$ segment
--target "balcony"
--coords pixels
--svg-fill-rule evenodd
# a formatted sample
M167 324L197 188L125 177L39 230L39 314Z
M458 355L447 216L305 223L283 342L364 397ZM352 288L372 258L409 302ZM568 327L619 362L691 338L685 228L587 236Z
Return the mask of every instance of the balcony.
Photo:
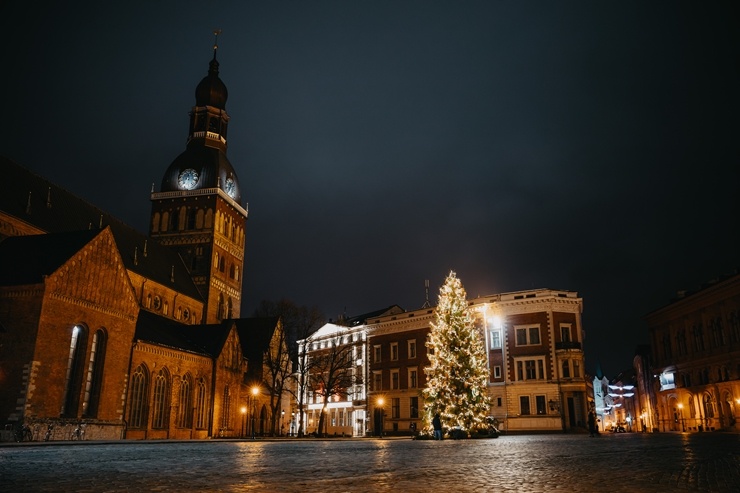
M556 342L555 345L555 349L558 350L581 350L581 343L579 342Z

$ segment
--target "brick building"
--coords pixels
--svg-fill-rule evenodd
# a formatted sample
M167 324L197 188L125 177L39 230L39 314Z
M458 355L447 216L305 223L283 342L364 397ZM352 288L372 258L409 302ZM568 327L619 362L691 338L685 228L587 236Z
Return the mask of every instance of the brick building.
M740 428L740 333L740 273L736 272L705 284L695 292L680 292L678 297L667 305L646 315L652 351L652 374L658 376L649 384L645 381L641 386L642 391L651 394L655 405L643 409L650 413L649 420L658 431L693 431L736 430Z
M2 156L0 166L4 179L0 184L0 411L0 422L7 425L30 424L36 433L52 424L55 439L69 438L72 429L83 423L87 438L201 438L242 434L244 407L249 403L263 415L272 413L266 390L249 396L246 374L262 376L263 358L282 329L278 319L239 319L247 213L236 172L226 156L226 138L229 119L225 106L228 92L219 77L215 50L207 74L197 86L186 148L164 172L160 190L151 192L152 207L149 236L134 230L114 217Z

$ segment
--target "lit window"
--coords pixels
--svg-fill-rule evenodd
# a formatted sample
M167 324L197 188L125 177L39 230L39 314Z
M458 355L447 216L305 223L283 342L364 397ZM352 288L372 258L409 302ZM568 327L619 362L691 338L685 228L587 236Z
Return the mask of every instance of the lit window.
M501 347L501 331L499 330L494 330L490 331L490 348L493 349L500 349Z

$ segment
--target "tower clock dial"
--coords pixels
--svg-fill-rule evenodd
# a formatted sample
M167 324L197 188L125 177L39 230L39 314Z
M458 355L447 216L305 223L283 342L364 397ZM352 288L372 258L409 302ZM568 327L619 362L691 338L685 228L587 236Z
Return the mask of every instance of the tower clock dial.
M178 179L178 184L181 189L188 190L192 190L196 185L198 181L199 177L198 172L192 168L188 168L180 172Z
M226 178L224 189L226 192L232 199L236 197L236 185L233 179L231 178Z

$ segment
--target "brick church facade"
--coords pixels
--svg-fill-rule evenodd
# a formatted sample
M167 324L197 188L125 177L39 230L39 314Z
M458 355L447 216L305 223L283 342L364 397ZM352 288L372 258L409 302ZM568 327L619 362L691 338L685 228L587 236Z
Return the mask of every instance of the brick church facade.
M229 118L225 108L228 91L219 76L215 49L207 75L197 86L186 148L164 172L160 190L151 192L152 210L148 236L135 230L110 215L8 159L0 157L0 168L5 178L0 185L0 423L8 427L28 424L39 439L50 428L52 439L69 439L74 428L84 427L87 439L200 439L241 435L245 403L249 401L263 421L268 410L264 396L247 395L250 386L261 378L263 358L255 356L267 350L281 328L279 319L240 319L246 219L238 177L225 152Z

